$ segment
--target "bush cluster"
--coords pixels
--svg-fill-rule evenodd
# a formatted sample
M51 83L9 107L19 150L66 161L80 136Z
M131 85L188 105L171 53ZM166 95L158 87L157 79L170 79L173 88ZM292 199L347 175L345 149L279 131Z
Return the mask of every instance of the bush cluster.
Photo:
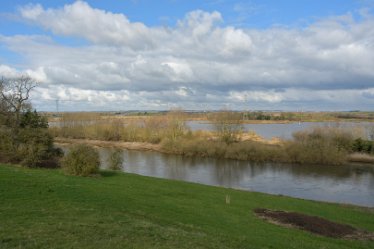
M100 162L99 157L99 153L93 148L87 145L79 144L71 147L69 152L65 156L62 161L62 166L64 170L67 174L79 176L87 176L98 173Z
M290 162L299 163L328 164L343 164L346 160L347 153L351 151L353 140L353 135L347 130L336 128L317 127L312 129L307 130L294 133L293 135L294 139L286 144L285 149Z
M56 158L61 156L62 154L61 150L54 148L53 143L53 139L48 130L48 125L47 120L36 112L27 111L21 114L20 122L18 126L6 124L0 125L0 161L4 162L19 163L27 167L38 167L40 166L55 167L59 166Z
M110 154L109 161L109 169L114 170L120 170L122 169L122 165L124 160L123 151L120 149L116 149Z
M374 141L366 140L365 140L361 138L358 138L354 140L352 146L352 150L355 152L360 152L374 154Z
M240 113L236 113L231 111L222 111L216 113L210 114L209 119L213 124L216 134L221 141L226 143L227 144L238 142L243 129L242 122L242 116Z
M188 156L210 157L232 159L253 161L254 162L265 162L269 161L278 162L283 162L287 161L284 155L284 151L281 146L264 144L264 143L252 141L241 141L228 144L223 141L218 141L202 139L185 139L183 138L176 141L166 140L163 141L162 145L164 149L171 152Z
M163 148L168 151L189 156L200 156L246 160L256 162L281 162L305 164L327 164L336 165L345 163L350 152L355 151L367 152L373 150L372 142L359 139L354 140L354 135L348 130L340 128L315 128L295 133L293 139L278 145L265 144L261 142L251 141L239 141L227 143L219 139L213 140L209 140L205 138L192 137L182 137L176 141L164 139L162 144Z

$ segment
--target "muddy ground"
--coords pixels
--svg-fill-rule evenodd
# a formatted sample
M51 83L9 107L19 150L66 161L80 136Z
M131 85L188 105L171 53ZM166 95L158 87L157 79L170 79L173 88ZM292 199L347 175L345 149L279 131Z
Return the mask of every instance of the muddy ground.
M276 210L260 209L254 209L255 214L269 222L286 227L291 227L300 229L308 231L312 233L328 237L336 238L351 239L363 239L374 240L374 233L362 230L360 230L349 225L337 223L320 217L312 216L294 212L289 212Z

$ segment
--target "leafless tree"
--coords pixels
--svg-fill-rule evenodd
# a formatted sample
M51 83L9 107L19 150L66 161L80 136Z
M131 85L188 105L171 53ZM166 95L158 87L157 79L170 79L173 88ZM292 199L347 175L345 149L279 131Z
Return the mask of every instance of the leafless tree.
M222 110L222 111L212 114L209 119L212 121L214 129L216 132L219 138L220 139L228 144L239 140L240 134L242 131L243 127L241 119L241 115L240 113L236 113L232 111L226 110Z
M30 103L28 102L30 95L31 90L37 86L37 82L30 77L26 75L21 75L23 76L12 78L6 78L2 77L0 81L0 113L3 115L11 115L14 119L14 127L19 126L20 121L20 117L23 111L30 109Z

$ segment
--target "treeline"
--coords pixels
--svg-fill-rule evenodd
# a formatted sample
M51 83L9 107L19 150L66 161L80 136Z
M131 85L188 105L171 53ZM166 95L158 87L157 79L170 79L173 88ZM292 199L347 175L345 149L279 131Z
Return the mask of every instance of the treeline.
M374 120L374 113L370 112L269 112L255 111L253 112L243 112L241 113L243 120L263 120L286 121L321 121L342 120Z

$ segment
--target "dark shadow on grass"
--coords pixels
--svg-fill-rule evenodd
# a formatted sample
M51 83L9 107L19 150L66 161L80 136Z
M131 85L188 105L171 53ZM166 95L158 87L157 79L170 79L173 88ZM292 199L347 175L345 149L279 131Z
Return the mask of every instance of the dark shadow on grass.
M106 170L102 170L101 172L100 170L100 175L103 177L111 177L115 176L119 174L119 172Z

